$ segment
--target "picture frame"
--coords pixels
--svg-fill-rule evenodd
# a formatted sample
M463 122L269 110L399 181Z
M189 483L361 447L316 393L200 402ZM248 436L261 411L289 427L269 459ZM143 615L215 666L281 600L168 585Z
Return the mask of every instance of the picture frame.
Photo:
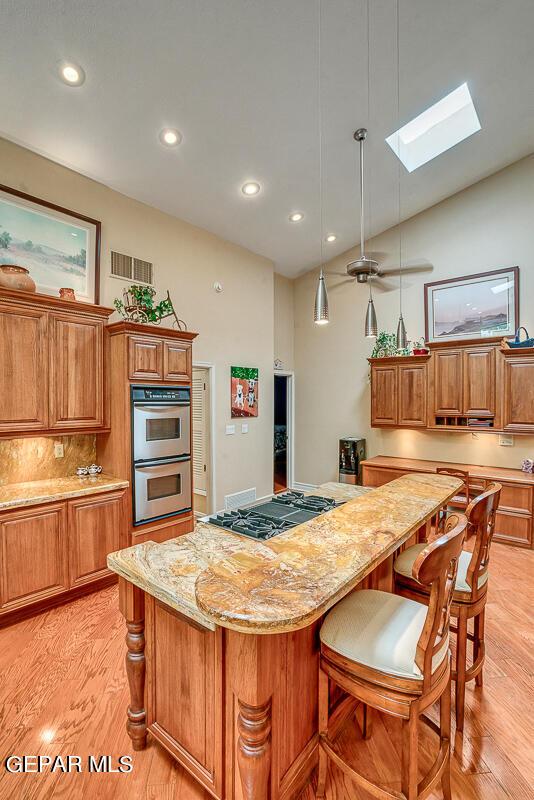
M73 288L78 301L99 304L99 292L101 232L101 222L63 207L10 187L0 184L0 264L14 264L27 268L36 284L37 292L59 297L59 288Z
M254 418L258 416L259 382L259 372L258 368L232 366L230 371L231 405L231 418Z
M514 336L519 325L519 266L513 266L424 284L425 326L425 342L456 341Z

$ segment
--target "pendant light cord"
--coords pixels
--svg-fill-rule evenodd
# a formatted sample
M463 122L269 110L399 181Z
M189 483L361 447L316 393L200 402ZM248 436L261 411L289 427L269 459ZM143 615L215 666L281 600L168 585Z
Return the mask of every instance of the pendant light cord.
M400 315L402 318L402 229L401 206L401 168L399 160L397 165L398 177L398 217L399 239L399 305ZM400 14L399 12L400 0L396 0L396 27L397 71L397 103L398 131L400 128Z
M322 61L321 41L322 19L322 9L321 0L318 0L318 57L317 61L318 65L317 84L318 107L319 159L319 195L320 217L320 249L321 277L323 276L324 254L324 236L323 191L323 151L322 118L322 98L321 83Z

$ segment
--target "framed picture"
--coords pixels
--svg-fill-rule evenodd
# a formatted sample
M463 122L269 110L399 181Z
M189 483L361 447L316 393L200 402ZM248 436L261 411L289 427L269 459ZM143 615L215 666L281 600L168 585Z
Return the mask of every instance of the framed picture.
M73 288L77 300L93 303L99 302L99 267L101 223L92 219L5 186L0 185L0 264L14 264L28 269L37 286L37 292L57 296L61 287Z
M452 341L500 336L514 336L519 323L519 267L515 266L487 272L425 284L425 337L427 342Z
M259 372L257 368L239 367L231 367L231 414L232 418L241 417L258 417L258 387L259 383L258 378Z

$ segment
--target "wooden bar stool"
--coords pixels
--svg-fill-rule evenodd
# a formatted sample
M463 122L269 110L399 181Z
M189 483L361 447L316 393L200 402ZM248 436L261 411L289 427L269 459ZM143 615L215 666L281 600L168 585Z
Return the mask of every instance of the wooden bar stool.
M488 581L489 553L494 530L496 512L499 504L501 485L493 482L484 492L471 501L466 510L468 522L467 538L473 541L473 552L463 550L460 556L450 615L457 619L457 626L451 629L457 634L456 661L452 676L456 684L456 730L461 733L464 727L465 707L465 682L476 679L476 686L482 686L483 678L482 673L485 656L484 629ZM414 580L412 568L426 544L418 544L406 549L394 562L395 591L404 597L428 603L429 595L427 587ZM467 669L467 640L473 642L473 664ZM468 619L474 619L474 633L468 632Z
M458 468L448 467L436 467L436 474L443 474L458 478L462 481L463 485L457 494L442 508L433 522L437 530L441 530L448 513L456 513L461 509L462 511L468 507L471 498L470 479L469 472Z
M453 515L446 521L444 534L422 549L413 566L414 578L430 589L429 606L390 593L374 590L358 590L346 597L329 612L320 630L321 646L319 689L319 768L317 797L324 797L328 759L332 760L346 775L376 798L400 800L415 800L424 796L441 780L445 800L451 800L450 779L450 685L449 615L453 589L467 523L464 515ZM402 719L402 794L372 783L345 762L329 734L329 680L364 704ZM418 722L420 717L440 736L440 749L435 763L422 781L418 781ZM425 717L421 712L440 699L440 727Z

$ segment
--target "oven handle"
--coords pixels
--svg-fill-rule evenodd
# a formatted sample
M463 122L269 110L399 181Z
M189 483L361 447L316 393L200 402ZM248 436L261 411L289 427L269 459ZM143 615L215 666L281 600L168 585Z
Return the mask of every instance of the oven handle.
M189 453L184 456L180 457L161 458L157 459L143 460L139 460L134 462L134 468L150 467L159 466L163 466L175 463L181 463L191 461L191 457Z
M174 411L178 407L188 407L191 405L190 402L181 401L168 405L163 405L155 403L153 404L144 403L140 404L134 402L134 409L148 412L153 413L156 411L159 412L166 413Z

